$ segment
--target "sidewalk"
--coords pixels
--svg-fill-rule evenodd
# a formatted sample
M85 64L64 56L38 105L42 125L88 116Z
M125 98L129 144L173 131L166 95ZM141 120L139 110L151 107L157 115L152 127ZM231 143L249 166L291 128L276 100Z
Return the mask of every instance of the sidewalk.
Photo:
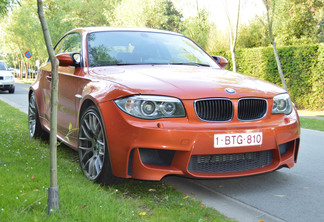
M298 113L300 117L314 119L324 120L324 111L314 111L302 110L298 110Z
M324 117L320 116L312 116L300 115L300 117L312 119L324 120Z

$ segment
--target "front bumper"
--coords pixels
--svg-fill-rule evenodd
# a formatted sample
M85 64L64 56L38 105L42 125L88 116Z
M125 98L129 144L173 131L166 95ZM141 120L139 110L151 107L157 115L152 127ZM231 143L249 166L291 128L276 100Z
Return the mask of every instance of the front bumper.
M10 80L11 81L1 80L0 81L0 90L9 90L14 88L15 86L15 82Z
M212 123L199 120L194 113L187 112L187 118L179 118L152 120L143 120L132 117L118 109L113 102L110 101L99 105L106 130L113 173L117 177L133 178L147 180L159 180L168 175L183 175L188 177L205 178L220 178L253 175L272 171L282 166L293 167L297 160L300 134L300 125L296 109L289 115L267 115L264 119L255 121L245 122L239 121L235 115L231 122ZM214 134L248 133L246 132L262 132L263 138L262 145L221 148L214 148ZM187 111L192 107L192 101L183 101Z

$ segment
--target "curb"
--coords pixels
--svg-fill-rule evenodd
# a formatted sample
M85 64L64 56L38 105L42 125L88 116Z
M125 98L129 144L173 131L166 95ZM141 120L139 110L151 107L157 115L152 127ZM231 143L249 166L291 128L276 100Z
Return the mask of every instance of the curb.
M258 209L223 194L214 190L213 190L206 186L199 183L199 180L185 179L174 176L169 176L163 179L166 184L175 187L179 191L186 193L187 195L197 199L201 200L206 206L214 208L221 213L226 216L232 219L242 222L256 222L260 221L273 222L283 222L285 221Z

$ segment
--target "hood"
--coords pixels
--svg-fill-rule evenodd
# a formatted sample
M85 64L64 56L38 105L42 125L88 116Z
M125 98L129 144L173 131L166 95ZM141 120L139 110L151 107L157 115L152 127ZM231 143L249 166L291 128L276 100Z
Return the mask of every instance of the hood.
M11 71L1 70L0 71L0 76L12 76L13 75Z
M206 67L176 65L131 65L133 66L103 67L90 68L89 74L103 80L111 81L119 84L138 94L163 95L176 97L182 99L193 99L217 97L237 98L246 97L251 97L272 98L274 95L285 92L283 89L273 84L255 78L232 72L222 69ZM234 89L236 94L230 94L224 90L227 88Z

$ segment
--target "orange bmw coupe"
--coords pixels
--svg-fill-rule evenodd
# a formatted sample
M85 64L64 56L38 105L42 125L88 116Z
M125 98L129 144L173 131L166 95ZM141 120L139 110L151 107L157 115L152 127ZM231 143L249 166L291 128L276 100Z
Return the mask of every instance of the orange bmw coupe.
M276 85L251 77L228 71L222 68L228 63L224 57L211 56L190 39L180 34L161 30L97 27L71 29L55 46L56 57L59 61L58 138L78 152L81 169L88 179L103 184L113 184L121 178L132 178L144 180L159 180L167 175L180 175L196 178L219 178L244 176L270 172L282 167L292 168L297 160L300 137L300 124L297 112L286 91ZM28 117L30 137L37 137L49 129L51 86L51 66L49 62L41 67L35 82L30 88ZM69 132L70 123L74 130L67 141L63 139Z

